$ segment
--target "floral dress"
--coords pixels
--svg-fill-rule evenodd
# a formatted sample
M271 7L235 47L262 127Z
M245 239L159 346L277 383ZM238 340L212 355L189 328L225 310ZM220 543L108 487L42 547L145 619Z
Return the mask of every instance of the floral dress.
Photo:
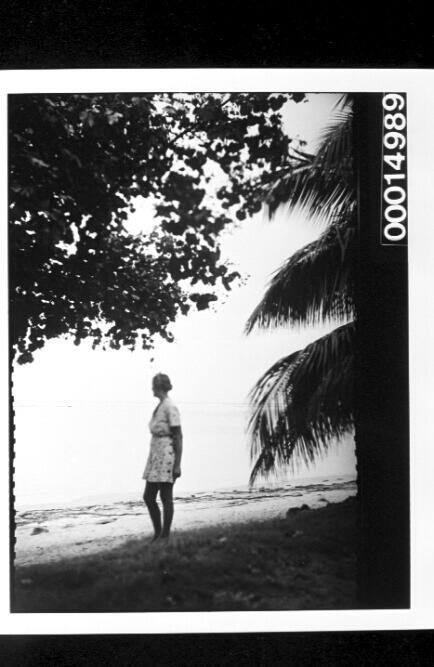
M173 470L175 455L171 433L171 427L180 426L180 418L178 409L174 404L171 399L167 397L158 405L152 416L149 426L152 435L149 454L143 476L148 482L174 482L173 475Z

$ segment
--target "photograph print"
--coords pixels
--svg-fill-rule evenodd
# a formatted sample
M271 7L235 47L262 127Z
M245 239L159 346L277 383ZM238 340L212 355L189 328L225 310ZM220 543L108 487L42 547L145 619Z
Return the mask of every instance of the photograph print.
M321 610L410 607L408 418L406 93L277 92L14 94L8 96L10 422L11 612L139 612Z

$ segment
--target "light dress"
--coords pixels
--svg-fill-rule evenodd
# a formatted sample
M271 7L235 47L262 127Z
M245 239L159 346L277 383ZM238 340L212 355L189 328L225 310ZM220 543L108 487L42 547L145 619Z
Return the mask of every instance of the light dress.
M152 435L149 454L143 476L148 482L174 482L173 473L175 454L171 432L171 427L180 426L180 418L179 411L170 398L166 397L158 406L154 412L149 423L149 427Z

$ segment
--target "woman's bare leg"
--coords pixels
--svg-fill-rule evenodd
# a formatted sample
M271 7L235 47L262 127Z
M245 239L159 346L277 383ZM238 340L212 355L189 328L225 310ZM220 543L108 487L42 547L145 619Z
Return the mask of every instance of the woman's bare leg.
M174 513L173 494L173 483L160 483L160 497L162 502L163 508L163 528L161 534L161 538L168 538L169 536Z
M161 532L161 515L159 507L156 501L157 495L159 488L159 483L146 482L143 498L146 505L153 525L154 531L154 539L156 539L160 536Z

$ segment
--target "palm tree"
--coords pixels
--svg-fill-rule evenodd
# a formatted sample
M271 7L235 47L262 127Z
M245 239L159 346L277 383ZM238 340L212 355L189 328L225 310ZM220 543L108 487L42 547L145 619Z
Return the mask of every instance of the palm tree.
M354 248L356 236L355 214L356 200L352 160L352 105L348 96L342 96L336 106L330 124L323 132L319 149L316 155L303 154L303 162L289 167L287 172L274 184L266 199L271 218L280 204L285 203L292 209L300 207L313 219L320 217L328 224L318 239L293 254L275 274L263 298L248 320L245 332L250 333L254 327L273 327L281 325L312 325L319 322L334 321L340 325L327 335L277 361L257 382L251 393L252 413L249 425L252 437L251 456L254 463L250 479L252 483L259 474L266 476L280 468L293 466L301 461L310 464L336 439L353 430L353 383L354 315L353 284Z

